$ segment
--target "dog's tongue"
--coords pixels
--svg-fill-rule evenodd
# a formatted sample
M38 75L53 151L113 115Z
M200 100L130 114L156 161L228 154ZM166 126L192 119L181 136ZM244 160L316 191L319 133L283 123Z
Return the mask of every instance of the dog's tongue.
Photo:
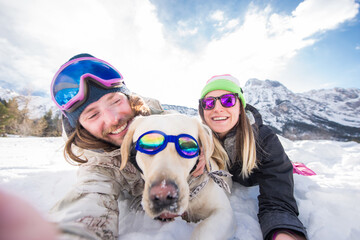
M178 216L179 216L179 215L168 213L162 213L162 214L158 216L158 218L166 220L164 219L173 219Z

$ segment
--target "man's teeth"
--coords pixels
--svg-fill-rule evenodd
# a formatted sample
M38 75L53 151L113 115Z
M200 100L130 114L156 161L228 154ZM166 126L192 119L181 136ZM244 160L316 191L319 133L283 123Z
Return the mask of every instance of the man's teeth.
M226 117L214 117L213 120L216 121L225 120L228 118Z
M111 132L111 134L118 134L124 130L127 126L127 123L126 123L117 129Z

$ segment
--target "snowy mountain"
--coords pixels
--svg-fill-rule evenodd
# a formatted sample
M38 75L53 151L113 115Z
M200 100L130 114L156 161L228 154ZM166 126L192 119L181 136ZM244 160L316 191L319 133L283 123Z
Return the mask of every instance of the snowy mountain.
M29 112L29 118L32 119L36 119L40 118L45 115L45 113L52 109L53 115L53 116L60 111L57 108L49 98L47 98L39 96L27 96L21 95L11 90L0 87L0 100L3 100L8 101L13 98L17 98L18 105L20 110L25 109L23 108L27 105Z
M171 105L166 104L162 104L162 106L164 109L165 110L173 110L179 112L179 113L188 115L193 116L197 116L198 114L198 110L196 109L183 106Z
M0 99L7 101L9 101L11 99L19 96L19 94L11 90L2 88L1 86L0 88Z
M262 115L265 123L273 127L276 132L290 139L296 140L305 139L321 139L344 140L355 140L360 141L360 89L345 89L339 88L315 90L303 93L293 93L280 83L276 81L272 81L268 80L262 81L255 79L249 79L244 87L244 92L246 101L256 107Z
M294 140L319 139L326 139L346 141L353 140L360 142L360 89L345 89L339 88L315 90L303 93L294 93L277 81L250 79L246 83L243 89L246 101L257 108L262 115L264 123L269 125L279 134L287 138ZM5 89L0 87L0 99L8 100L14 97L18 97L19 108L22 109L28 101L29 114L32 119L39 118L51 109L54 115L59 112L53 103L50 99L38 96L23 96L10 90ZM181 106L162 104L165 110L174 110L184 114L195 116L197 115L197 109Z

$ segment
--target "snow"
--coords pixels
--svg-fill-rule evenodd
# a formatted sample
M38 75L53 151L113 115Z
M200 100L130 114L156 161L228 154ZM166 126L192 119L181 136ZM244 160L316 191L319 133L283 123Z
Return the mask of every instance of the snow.
M353 142L315 141L292 141L279 137L289 157L294 161L302 162L316 172L316 176L307 177L299 175L294 175L295 185L295 195L299 208L300 213L299 218L307 228L310 239L314 240L357 239L360 234L360 224L358 217L360 210L358 202L360 198L360 144ZM64 146L63 138L37 138L33 137L23 138L13 136L5 138L0 138L0 188L11 192L24 198L45 215L58 199L59 201L76 181L76 167L71 165L64 160L62 151ZM172 222L162 222L153 220L142 212L132 213L128 208L129 200L119 201L120 213L119 227L120 239L142 239L146 240L161 239L189 239L190 235L196 224L186 222L179 218ZM258 187L245 188L238 184L234 184L230 200L235 213L237 227L235 239L253 240L262 239L257 217L257 203Z

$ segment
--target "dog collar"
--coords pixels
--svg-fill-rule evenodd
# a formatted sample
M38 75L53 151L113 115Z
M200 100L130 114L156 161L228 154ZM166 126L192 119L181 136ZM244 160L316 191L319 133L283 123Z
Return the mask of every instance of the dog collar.
M190 200L191 200L197 196L200 192L206 185L208 182L210 178L220 187L230 194L231 192L230 188L228 184L224 179L224 177L229 177L233 176L229 172L224 170L220 170L212 171L212 167L209 161L210 172L207 171L203 174L199 176L195 177L191 177L188 182L188 183L190 187ZM194 186L191 186L195 181L201 179L199 178L203 178L202 181Z

